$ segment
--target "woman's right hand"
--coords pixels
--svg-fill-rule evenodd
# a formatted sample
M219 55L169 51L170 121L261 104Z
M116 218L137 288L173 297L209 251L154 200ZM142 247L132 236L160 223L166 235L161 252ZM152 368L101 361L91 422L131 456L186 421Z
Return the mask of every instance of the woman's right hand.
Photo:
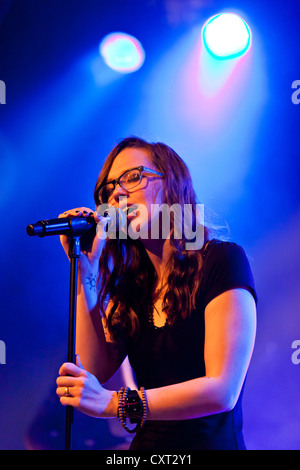
M59 215L59 218L87 217L93 218L98 226L97 231L91 230L80 237L81 243L81 255L79 259L79 269L82 274L90 273L94 273L98 271L98 265L100 256L105 243L105 238L98 235L101 233L101 225L103 225L103 232L107 222L104 217L100 217L97 212L85 207L79 207L64 212ZM60 240L66 254L69 255L69 238L65 235L61 235Z

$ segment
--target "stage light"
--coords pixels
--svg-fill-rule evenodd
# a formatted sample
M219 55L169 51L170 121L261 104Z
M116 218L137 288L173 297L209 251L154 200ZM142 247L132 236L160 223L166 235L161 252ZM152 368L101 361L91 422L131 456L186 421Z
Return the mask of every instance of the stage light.
M239 16L233 13L221 13L209 19L205 24L202 31L203 42L208 52L215 58L221 60L238 57L246 53L251 44L251 32L249 27L245 21Z
M139 69L143 65L145 58L145 52L140 42L134 37L128 34L119 32L115 32L108 35L102 40L99 47L100 53L107 65L114 70L124 74L133 72Z

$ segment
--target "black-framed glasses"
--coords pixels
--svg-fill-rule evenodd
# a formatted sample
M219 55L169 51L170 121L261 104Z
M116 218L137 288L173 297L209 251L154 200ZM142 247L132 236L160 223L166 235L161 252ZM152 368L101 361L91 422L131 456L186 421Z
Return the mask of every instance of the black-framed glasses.
M149 173L160 177L164 177L162 173L148 168L144 166L139 166L127 170L121 175L119 177L100 186L98 193L98 198L100 203L107 203L111 197L114 191L117 184L118 184L125 190L129 192L140 184L143 178L147 176L142 173L144 172Z

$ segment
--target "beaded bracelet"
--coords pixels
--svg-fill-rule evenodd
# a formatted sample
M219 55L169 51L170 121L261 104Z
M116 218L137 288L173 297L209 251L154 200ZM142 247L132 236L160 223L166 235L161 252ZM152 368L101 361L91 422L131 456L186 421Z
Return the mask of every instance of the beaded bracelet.
M141 392L142 396L141 404L142 408L142 414L141 419L136 413L132 413L131 416L128 416L128 412L126 415L126 400L128 396L128 392L130 391L130 387L121 387L118 393L118 400L117 417L120 421L122 426L127 432L131 433L135 433L138 429L142 428L146 420L148 407L146 393L146 392L143 386L138 390ZM132 429L128 428L126 422L126 418L131 418L130 421L138 424Z
M142 396L142 406L143 412L142 419L140 424L140 428L142 428L146 420L148 408L147 398L145 389L146 388L142 387L138 390L141 392Z

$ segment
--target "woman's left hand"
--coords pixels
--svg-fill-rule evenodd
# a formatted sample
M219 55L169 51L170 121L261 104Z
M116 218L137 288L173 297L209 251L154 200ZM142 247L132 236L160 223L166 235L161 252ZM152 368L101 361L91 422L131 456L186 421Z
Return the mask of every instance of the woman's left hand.
M103 388L95 376L86 371L81 364L79 356L76 356L76 365L72 363L64 363L59 370L59 376L56 381L58 387L56 391L62 405L69 405L90 416L95 417L107 418L116 416L117 406L117 393Z

